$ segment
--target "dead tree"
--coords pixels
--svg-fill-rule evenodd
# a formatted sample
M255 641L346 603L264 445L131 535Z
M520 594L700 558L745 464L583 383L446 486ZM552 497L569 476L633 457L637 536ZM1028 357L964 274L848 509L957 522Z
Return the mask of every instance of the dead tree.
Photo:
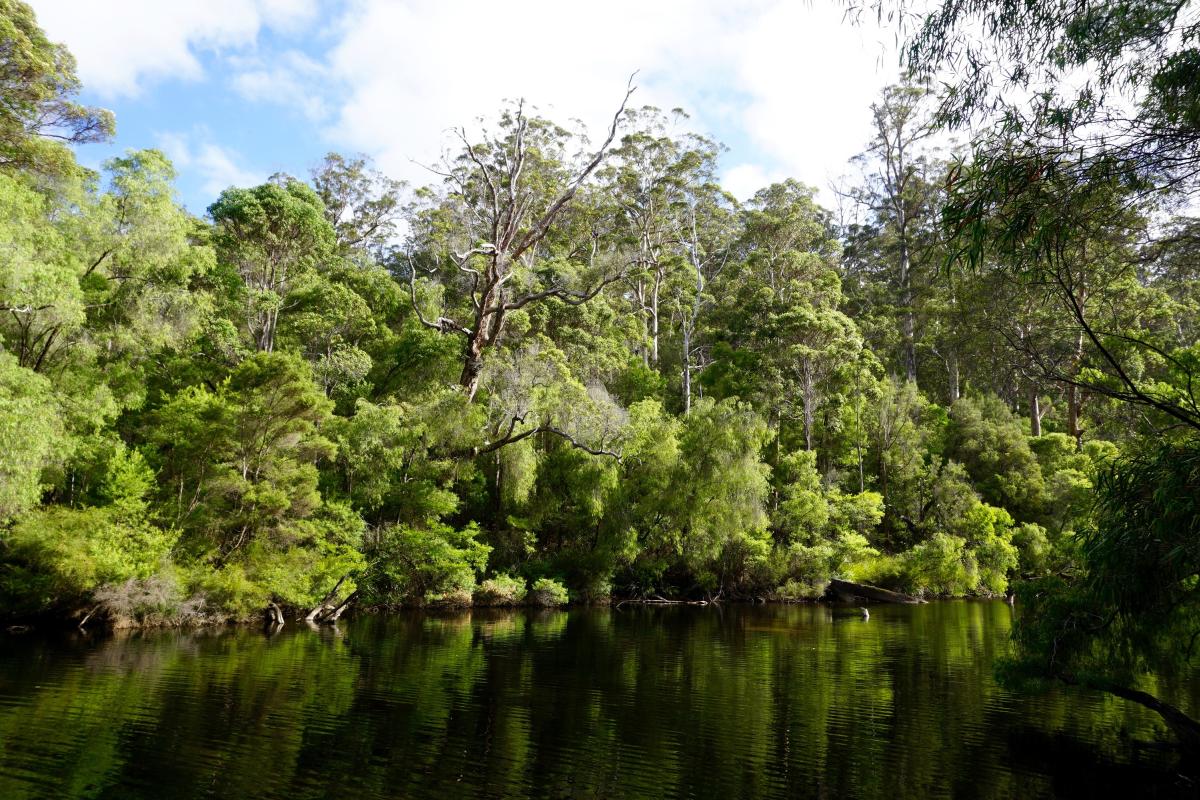
M531 161L544 156L530 143L531 127L522 102L508 121L509 136L472 146L464 129L456 132L464 147L458 167L441 172L465 204L472 247L448 255L454 269L465 281L471 309L460 320L448 315L428 320L418 303L416 287L417 263L409 258L410 299L421 324L440 332L463 337L463 361L460 384L472 400L478 388L486 351L500 340L509 312L552 298L575 306L588 302L606 286L625 277L624 269L597 276L589 287L571 288L556 275L540 287L518 290L511 284L522 267L532 268L535 253L584 184L602 163L615 137L620 119L634 87L630 84L601 145L585 163L566 178L558 192L540 197L529 174Z

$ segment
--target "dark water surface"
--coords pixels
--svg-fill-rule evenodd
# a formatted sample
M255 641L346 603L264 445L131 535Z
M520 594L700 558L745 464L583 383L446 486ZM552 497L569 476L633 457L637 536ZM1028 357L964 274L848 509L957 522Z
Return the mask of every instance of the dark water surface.
M251 629L110 636L0 635L0 798L384 798L555 797L840 798L1189 796L1196 790L1180 778L1165 730L1154 715L1113 697L1076 693L1017 698L996 686L992 663L1007 645L1012 609L1000 602L946 602L917 607L876 607L865 622L854 609L815 607L638 608L372 617L343 622L337 630L288 629L272 637ZM1193 709L1199 693L1195 685L1158 688Z

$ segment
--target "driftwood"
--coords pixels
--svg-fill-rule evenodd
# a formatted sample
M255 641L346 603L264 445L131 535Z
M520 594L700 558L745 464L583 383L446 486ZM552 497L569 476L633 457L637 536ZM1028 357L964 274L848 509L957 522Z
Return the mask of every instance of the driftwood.
M886 603L903 604L918 604L926 602L919 598L869 585L836 579L832 579L829 585L828 591L839 596L850 600L859 599Z
M321 622L331 623L336 623L341 616L345 611L358 596L358 592L356 590L346 597L344 601L339 605L328 615L320 618Z
M90 610L77 625L80 630L84 630L87 622L93 617L100 608L98 604Z
M309 622L317 622L324 621L329 614L336 610L337 606L332 603L344 581L350 576L343 575L317 606L316 606L304 617L304 621Z
M268 608L268 622L273 626L281 626L285 623L285 619L282 609L275 603L270 601Z
M307 615L303 617L304 621L310 624L321 623L335 623L352 603L356 600L359 594L357 590L352 592L341 602L335 602L336 595L349 575L343 575L318 605L309 611Z

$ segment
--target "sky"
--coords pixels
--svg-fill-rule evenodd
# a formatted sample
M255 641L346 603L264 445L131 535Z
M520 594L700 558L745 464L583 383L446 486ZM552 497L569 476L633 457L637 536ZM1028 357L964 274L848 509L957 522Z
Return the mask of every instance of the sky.
M177 165L181 201L199 214L229 185L254 185L277 171L305 177L327 151L369 155L386 174L418 185L435 182L428 169L452 143L453 127L479 130L479 118L493 116L507 99L523 98L555 121L580 120L597 140L619 104L631 73L638 88L630 104L685 109L694 130L723 142L722 183L742 200L773 181L793 177L818 188L823 202L832 203L830 187L870 138L870 103L899 75L891 31L846 23L839 0L607 0L601 4L561 0L227 0L31 0L40 23L53 40L65 43L77 58L83 101L115 110L119 130L114 143L82 146L78 157L91 168L130 148L158 147Z

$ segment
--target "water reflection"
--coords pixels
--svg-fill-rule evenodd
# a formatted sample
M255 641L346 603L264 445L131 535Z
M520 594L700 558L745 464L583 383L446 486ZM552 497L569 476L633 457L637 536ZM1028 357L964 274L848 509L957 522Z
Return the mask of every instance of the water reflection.
M992 663L1006 645L1012 610L1005 604L956 602L917 607L875 607L867 620L857 608L810 607L637 608L369 617L311 631L303 626L268 635L254 630L137 633L89 640L80 636L0 639L0 798L322 797L1008 797L1185 794L1194 790L1176 776L1166 732L1152 714L1113 698L1075 694L1016 699L992 680ZM1179 703L1196 710L1200 692L1194 682L1168 688Z

